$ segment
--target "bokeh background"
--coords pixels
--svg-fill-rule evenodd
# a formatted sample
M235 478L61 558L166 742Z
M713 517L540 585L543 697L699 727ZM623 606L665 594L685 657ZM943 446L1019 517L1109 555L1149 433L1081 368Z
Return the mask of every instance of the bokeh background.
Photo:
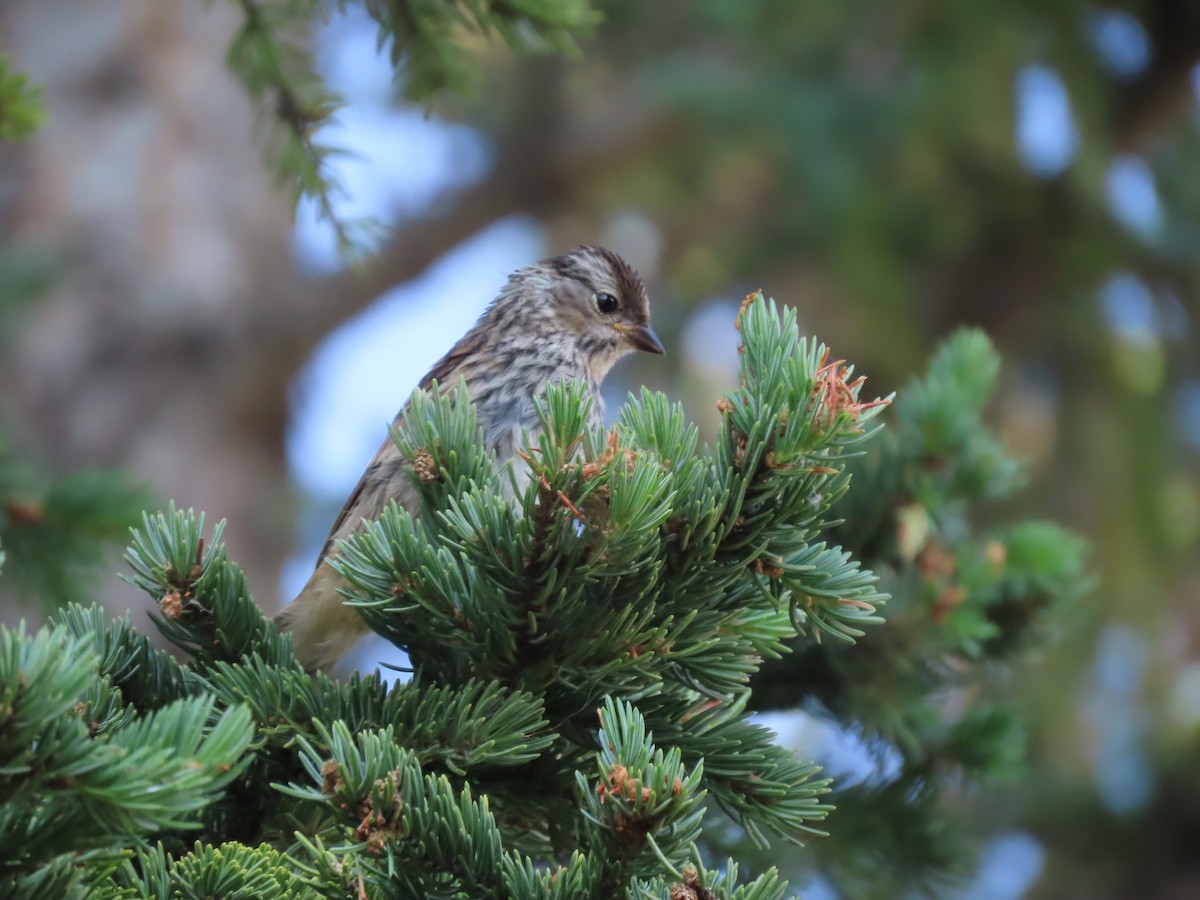
M2 317L0 414L12 441L54 472L99 465L128 469L166 499L228 519L227 542L264 608L272 612L301 585L328 526L413 384L476 318L513 268L585 241L623 252L646 276L667 357L624 362L605 385L611 410L638 384L667 391L711 434L715 397L734 381L736 303L755 287L799 309L801 324L870 376L873 395L900 387L956 325L981 325L1005 358L992 420L1028 467L1030 488L989 516L1054 518L1090 539L1095 583L1084 604L1062 620L1058 641L1019 670L1031 720L1028 773L999 790L966 790L958 800L978 824L983 849L973 879L939 890L951 897L1200 897L1200 214L1200 4L1187 0L1095 4L1073 0L787 0L600 3L606 19L574 59L516 56L502 46L478 45L482 74L473 92L440 98L430 110L405 104L370 21L358 14L336 16L314 34L322 73L351 103L323 138L350 151L331 170L344 186L339 213L374 216L394 227L364 271L342 265L329 226L274 185L251 104L222 63L240 14L233 4L8 0L0 8L0 51L42 88L48 119L27 144L0 146L0 298L30 298ZM93 589L118 611L142 601L107 574ZM0 593L4 622L41 616L38 604ZM825 753L854 755L853 741L825 741ZM359 659L371 666L386 649L369 645ZM817 880L806 896L833 895Z

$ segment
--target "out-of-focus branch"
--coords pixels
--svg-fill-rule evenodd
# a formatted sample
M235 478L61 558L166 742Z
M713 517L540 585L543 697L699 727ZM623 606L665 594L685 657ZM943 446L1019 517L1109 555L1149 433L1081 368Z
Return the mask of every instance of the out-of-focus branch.
M295 202L307 197L315 202L319 216L333 227L340 255L356 261L364 251L375 222L347 220L338 213L334 198L342 189L327 169L326 160L338 150L317 141L317 128L329 123L346 102L316 71L310 43L313 24L323 13L321 5L310 0L234 0L243 22L231 42L226 56L228 68L258 105L272 132L265 154L279 181L291 189ZM378 26L380 46L390 46L393 67L404 73L405 94L412 99L426 104L441 90L462 90L479 75L477 37L502 37L514 50L576 53L575 38L589 33L601 19L588 0L561 0L554 4L519 2L480 5L453 2L421 5L393 0L370 0L364 6Z
M447 251L494 222L509 215L551 216L558 210L578 207L582 195L671 137L674 129L669 121L643 113L633 113L609 128L603 140L573 141L561 135L574 133L573 122L558 129L522 126L511 129L512 138L501 146L492 172L483 181L461 192L439 212L398 226L370 266L361 271L350 270L322 280L298 280L295 290L285 293L287 308L250 306L246 313L258 317L246 331L249 338L270 336L269 353L285 355L290 365L297 365L321 336L393 287L417 277ZM526 115L543 119L537 110Z
M39 101L39 90L30 84L23 74L11 71L6 57L0 53L0 141L16 141L26 139L45 118L45 112Z
M327 172L326 160L338 150L320 143L315 137L319 126L330 122L337 111L345 105L344 97L331 90L316 72L313 55L305 39L293 35L306 35L316 9L303 4L260 3L256 0L236 0L244 21L231 41L226 57L227 64L271 125L265 156L279 183L287 185L293 194L293 204L305 196L315 201L320 217L334 229L340 254L349 256L355 252L364 223L348 221L337 213L334 198L340 189Z

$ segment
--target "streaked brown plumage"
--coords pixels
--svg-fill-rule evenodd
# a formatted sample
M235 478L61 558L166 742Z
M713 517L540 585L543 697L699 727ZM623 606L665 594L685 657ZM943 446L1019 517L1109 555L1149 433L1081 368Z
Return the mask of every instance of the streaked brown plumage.
M635 349L662 354L663 349L649 324L649 302L640 277L620 256L604 248L584 246L514 272L499 295L465 336L427 373L418 386L427 390L436 379L441 390L450 390L465 380L488 446L496 451L497 464L507 464L521 446L523 431L536 441L537 422L533 400L551 381L585 381L592 395L592 425L600 424L604 416L599 386L612 365L622 356ZM338 590L345 582L328 564L338 542L381 513L390 498L416 516L420 505L404 459L390 438L385 440L352 492L330 532L313 575L295 600L276 617L279 628L293 632L297 657L308 670L329 669L367 629L357 611L343 604Z

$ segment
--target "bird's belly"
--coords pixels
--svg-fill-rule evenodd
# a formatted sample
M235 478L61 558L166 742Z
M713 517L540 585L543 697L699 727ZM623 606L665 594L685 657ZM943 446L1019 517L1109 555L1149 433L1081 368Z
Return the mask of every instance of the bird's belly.
M533 477L528 462L522 455L528 446L536 451L542 439L541 423L537 416L532 397L501 407L479 407L480 420L485 423L484 436L487 446L495 451L502 484L507 492L515 481L515 495L521 495ZM604 418L603 405L597 386L593 384L593 399L588 425L594 428L602 427ZM511 470L511 477L505 469Z

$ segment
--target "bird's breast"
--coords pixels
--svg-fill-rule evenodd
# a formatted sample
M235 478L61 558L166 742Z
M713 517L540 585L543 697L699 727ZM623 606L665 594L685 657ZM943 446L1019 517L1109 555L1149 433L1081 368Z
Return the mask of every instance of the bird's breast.
M502 461L514 456L529 443L536 447L541 437L541 426L536 411L535 398L544 395L547 385L559 381L582 381L587 383L592 400L588 424L597 427L603 425L604 409L598 385L575 365L561 365L547 368L537 373L540 377L529 379L522 391L495 389L478 391L473 397L487 446L496 452L498 460Z

